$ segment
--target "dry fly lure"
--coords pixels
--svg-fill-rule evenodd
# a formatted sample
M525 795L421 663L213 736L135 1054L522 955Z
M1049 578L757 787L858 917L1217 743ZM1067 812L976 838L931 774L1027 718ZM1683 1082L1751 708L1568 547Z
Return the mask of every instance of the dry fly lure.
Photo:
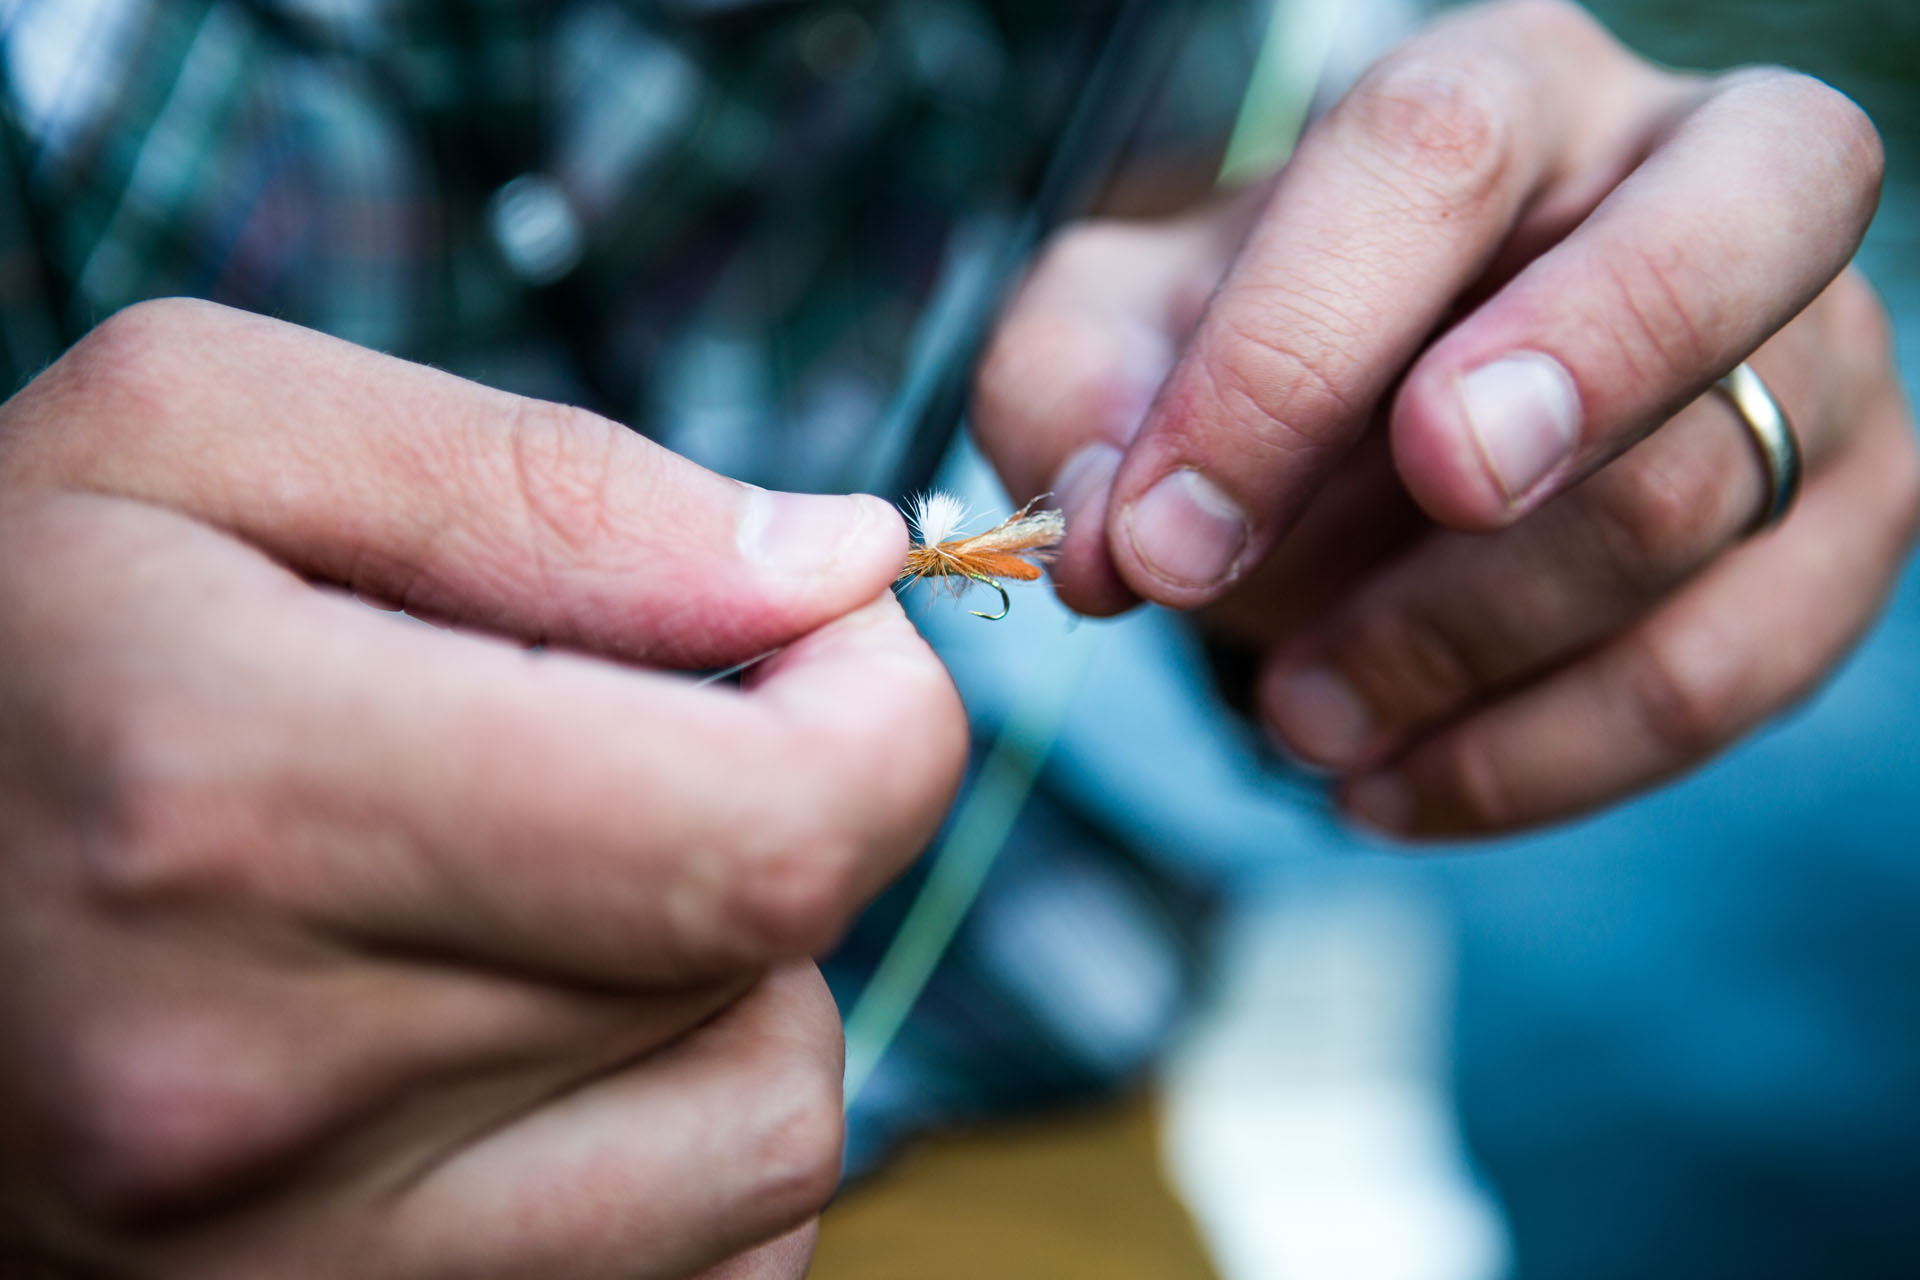
M924 579L942 579L958 593L973 581L992 587L1001 596L1002 608L998 614L969 611L987 620L1002 620L1010 610L1010 598L1000 580L1033 581L1042 575L1038 562L1045 562L1065 534L1065 518L1059 510L1033 510L1040 500L1038 496L1004 522L978 535L960 537L960 529L969 516L968 508L957 496L937 490L915 496L907 514L917 539L896 582L905 584Z

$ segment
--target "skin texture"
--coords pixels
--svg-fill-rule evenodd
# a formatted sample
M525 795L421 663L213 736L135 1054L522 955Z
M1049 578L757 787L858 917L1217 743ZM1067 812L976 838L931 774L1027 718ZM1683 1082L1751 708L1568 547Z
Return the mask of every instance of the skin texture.
M966 731L951 684L885 592L906 551L899 519L879 503L747 491L585 413L508 397L282 325L193 302L139 306L107 322L0 411L0 1168L0 1270L11 1276L314 1277L797 1277L839 1166L840 1029L809 960L929 837L958 780ZM1166 224L1092 225L1062 239L1037 267L982 368L976 427L1013 489L1054 489L1070 520L1056 576L1069 603L1102 614L1147 598L1188 609L1260 656L1262 709L1284 742L1342 773L1353 813L1406 834L1497 831L1569 815L1686 767L1812 687L1871 618L1914 534L1920 474L1877 303L1844 267L1872 210L1881 160L1872 128L1832 90L1782 72L1679 78L1630 59L1574 8L1534 1L1452 16L1390 58L1316 128L1274 184ZM1460 392L1477 369L1516 351L1578 397L1566 454L1518 485L1464 419ZM1742 542L1761 487L1748 441L1705 387L1749 353L1799 425L1810 459L1806 494L1779 531ZM1146 499L1168 475L1227 559L1204 581L1142 554L1143 530L1181 528ZM741 689L701 688L649 668L721 666L785 644Z
M1856 107L1824 84L1767 68L1710 78L1672 74L1633 58L1574 5L1524 0L1451 14L1381 61L1306 137L1275 181L1167 223L1090 223L1060 238L1011 305L978 378L975 428L1014 493L1053 491L1070 529L1054 573L1062 599L1086 613L1114 613L1144 599L1190 610L1257 660L1257 709L1280 745L1337 774L1349 814L1409 838L1497 833L1566 818L1662 780L1700 761L1813 689L1872 621L1912 543L1920 510L1920 462L1881 307L1848 263L1877 202L1883 160L1875 131ZM1752 443L1711 383L1748 357L1782 402L1807 452L1807 487L1783 526L1747 541L1765 486ZM1503 458L1488 409L1470 419L1465 393L1492 364L1566 397L1562 416L1535 414Z
M0 943L0 1213L0 1269L11 1275L470 1277L800 1276L839 1167L841 1033L810 957L928 840L959 779L966 731L953 686L886 591L906 547L900 519L878 499L785 497L727 482L591 415L507 396L281 324L196 302L162 302L121 312L0 410ZM702 687L652 666L719 666L786 644L742 689ZM447 620L443 629L367 606L353 592Z

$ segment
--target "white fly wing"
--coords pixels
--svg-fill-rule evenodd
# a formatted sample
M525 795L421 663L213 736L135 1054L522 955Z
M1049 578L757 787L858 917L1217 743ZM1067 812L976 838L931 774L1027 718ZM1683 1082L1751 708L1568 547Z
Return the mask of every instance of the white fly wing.
M908 504L907 520L922 544L932 546L955 539L970 516L970 508L956 495L942 490L930 490L913 496Z

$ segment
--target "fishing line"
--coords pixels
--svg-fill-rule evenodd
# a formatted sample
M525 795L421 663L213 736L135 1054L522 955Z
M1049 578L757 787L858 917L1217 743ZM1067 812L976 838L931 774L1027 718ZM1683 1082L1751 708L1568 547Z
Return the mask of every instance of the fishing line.
M868 981L847 1012L844 1106L850 1110L897 1036L979 892L1064 725L1068 708L1087 670L1096 630L1080 627L1069 634L1030 673L929 864L928 875ZM1252 156L1283 160L1300 133L1332 45L1332 17L1340 6L1281 1L1276 6L1234 125L1233 142L1218 179L1222 184L1242 178ZM1290 44L1305 57L1290 59L1284 55Z

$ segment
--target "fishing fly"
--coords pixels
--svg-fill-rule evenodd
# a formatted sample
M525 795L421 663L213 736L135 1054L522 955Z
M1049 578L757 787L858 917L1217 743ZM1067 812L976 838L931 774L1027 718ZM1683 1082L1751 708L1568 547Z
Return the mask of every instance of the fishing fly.
M935 490L915 496L908 505L907 516L916 538L896 583L908 584L925 579L944 583L957 593L976 582L993 588L1002 599L999 613L969 612L988 620L1002 620L1010 611L1010 598L1001 580L1032 581L1041 577L1041 568L1065 534L1064 513L1050 509L1034 510L1044 495L1034 498L1000 525L971 537L960 533L970 514L965 504L954 494Z

